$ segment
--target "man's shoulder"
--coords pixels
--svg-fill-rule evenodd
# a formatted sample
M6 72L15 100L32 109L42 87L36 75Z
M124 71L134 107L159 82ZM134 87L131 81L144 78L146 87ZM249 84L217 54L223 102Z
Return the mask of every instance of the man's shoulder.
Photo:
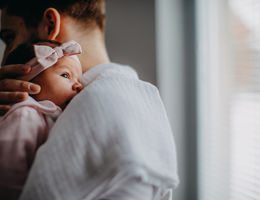
M111 117L116 115L121 116L122 113L129 113L133 111L140 113L148 105L152 105L156 106L161 105L161 100L158 89L150 83L140 80L139 78L128 76L126 72L121 74L118 70L112 72L109 70L96 78L79 93L72 101L68 108L72 108L77 110L78 112L83 113L82 111L86 110L85 116L91 113L95 113L97 115L96 111L98 110L103 111L99 113L107 112L110 113Z
M110 63L102 66L98 66L89 73L88 72L84 74L83 79L87 80L88 83L84 89L84 92L102 92L102 91L106 93L107 91L112 90L115 92L123 91L120 89L122 89L126 92L124 89L126 89L129 87L132 89L139 90L143 88L148 89L157 90L156 86L148 82L139 79L137 72L131 67L127 65L123 65L115 63ZM94 76L93 78L93 74L95 74Z
M98 115L97 111L108 112L112 115L120 115L124 112L129 112L135 110L138 112L142 110L145 105L160 105L161 101L160 96L158 90L155 86L150 83L140 80L137 75L135 71L131 68L126 66L116 65L113 64L112 66L106 67L99 72L92 80L87 85L72 101L68 106L66 110L70 110L71 111L76 110L83 115L87 115L95 113L95 116ZM90 76L94 74L92 70Z
M86 87L93 84L94 83L96 83L100 81L105 81L115 79L119 80L134 79L138 80L138 75L136 71L131 67L126 65L122 65L114 63L107 63L105 64L101 64L94 67L89 70L83 74L82 81L83 85Z
M129 74L122 74L117 71L106 71L84 88L81 92L76 98L95 98L102 97L101 101L102 100L107 101L105 100L114 98L118 100L121 99L121 100L126 98L130 99L135 98L135 100L139 99L148 94L150 94L151 97L155 95L159 95L157 87L150 83L145 81L143 81L138 78L129 76Z

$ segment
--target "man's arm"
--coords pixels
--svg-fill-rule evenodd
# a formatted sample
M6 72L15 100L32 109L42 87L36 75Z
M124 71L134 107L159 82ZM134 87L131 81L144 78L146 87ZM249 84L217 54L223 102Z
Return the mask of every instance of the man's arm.
M40 86L26 81L19 80L15 80L16 77L19 76L27 74L31 71L31 67L27 65L19 64L15 64L17 65L10 65L2 66L0 69L0 115L2 115L6 113L10 108L10 104L12 104L20 102L26 100L28 96L28 94L36 94L40 92Z

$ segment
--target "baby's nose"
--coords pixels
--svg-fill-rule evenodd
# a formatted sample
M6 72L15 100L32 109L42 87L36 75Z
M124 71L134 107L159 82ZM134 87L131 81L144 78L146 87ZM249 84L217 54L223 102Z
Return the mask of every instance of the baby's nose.
M82 90L83 87L81 83L77 82L74 84L73 83L72 89L78 93Z

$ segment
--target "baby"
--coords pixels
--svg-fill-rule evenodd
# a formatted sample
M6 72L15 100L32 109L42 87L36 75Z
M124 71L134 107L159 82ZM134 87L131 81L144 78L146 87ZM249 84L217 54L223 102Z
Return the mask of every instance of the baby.
M6 64L26 63L32 67L31 71L28 75L17 78L39 84L42 87L40 93L31 97L29 96L27 100L13 105L9 111L0 120L0 199L18 199L27 177L30 168L32 164L37 150L46 140L50 129L61 112L75 95L82 89L81 81L82 71L78 57L75 55L81 53L81 48L79 44L74 41L70 41L62 44L54 41L44 41L33 45L27 44L23 44L16 48L7 58Z

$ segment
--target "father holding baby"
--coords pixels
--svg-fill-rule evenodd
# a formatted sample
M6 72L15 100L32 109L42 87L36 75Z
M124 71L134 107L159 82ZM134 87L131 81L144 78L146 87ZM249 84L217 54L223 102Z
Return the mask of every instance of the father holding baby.
M22 0L7 0L0 3L2 13L1 20L1 39L7 44L0 72L0 111L3 115L10 107L9 105L26 99L28 95L40 93L40 86L14 78L30 72L30 66L22 65L5 65L5 59L19 44L39 39L44 40L53 40L63 43L73 39L82 46L82 53L79 57L82 67L83 74L82 81L84 88L70 103L58 119L51 130L47 141L38 151L20 199L25 200L81 200L99 200L104 199L119 200L171 200L172 190L177 186L178 181L175 146L169 123L157 89L151 84L141 81L132 68L113 63L109 60L104 41L105 17L105 0L40 0L36 1Z

